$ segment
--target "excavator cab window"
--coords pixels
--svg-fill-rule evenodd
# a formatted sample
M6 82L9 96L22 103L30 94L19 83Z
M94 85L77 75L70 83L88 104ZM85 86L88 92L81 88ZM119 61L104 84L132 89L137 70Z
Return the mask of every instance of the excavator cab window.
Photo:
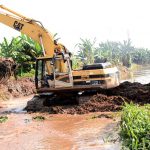
M49 87L48 79L51 80L53 80L54 79L52 71L51 74L49 74L46 68L47 66L45 65L53 66L51 65L52 63L52 59L48 58L50 59L45 59L45 58L43 59L38 59L36 60L36 64L35 79L35 84L37 89L43 87Z
M70 62L69 60L65 60L65 62L61 57L57 57L54 59L49 58L47 59L37 59L36 64L35 82L36 88L44 88L42 87L52 88L69 87L73 86L73 79L71 69ZM49 68L49 71L46 69Z

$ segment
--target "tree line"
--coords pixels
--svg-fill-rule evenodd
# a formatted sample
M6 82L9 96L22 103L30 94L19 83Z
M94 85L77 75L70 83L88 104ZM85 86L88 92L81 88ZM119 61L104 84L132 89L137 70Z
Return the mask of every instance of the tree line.
M126 67L130 67L132 63L138 64L142 65L150 63L150 50L146 48L138 48L134 46L133 45L131 39L124 40L123 42L108 41L99 43L99 44L96 43L96 39L92 40L88 39L83 39L81 38L79 43L75 46L79 49L77 53L72 55L73 64L73 68L75 69L84 64L89 64L101 62L109 61L116 65L120 64L126 66ZM36 57L42 56L42 50L41 45L33 40L27 36L23 34L19 36L14 38L13 37L10 41L5 38L4 39L0 44L0 57L9 58L11 58L15 60L18 65L18 74L21 75L28 72L34 72L35 65L35 61Z
M99 61L100 62L109 61L116 65L120 64L127 67L130 67L132 63L138 64L141 65L150 64L150 50L146 48L140 48L133 46L131 39L124 40L123 42L109 41L99 43L97 47L96 44L96 39L93 40L93 41L89 39L81 39L80 43L77 44L78 49L79 49L77 54L75 55L75 59L77 59L77 58L86 64L90 64L96 62L98 59Z

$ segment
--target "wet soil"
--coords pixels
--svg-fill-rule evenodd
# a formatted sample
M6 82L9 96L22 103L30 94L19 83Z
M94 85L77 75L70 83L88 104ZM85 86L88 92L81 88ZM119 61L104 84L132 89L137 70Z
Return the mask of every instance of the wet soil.
M15 61L11 58L0 58L0 84L2 84L3 82L3 84L7 82L7 80L11 77L9 76L14 75L16 78L16 74L15 73L17 65L16 65Z
M20 78L16 80L12 78L13 79L8 80L5 84L0 84L0 100L7 100L12 98L16 98L24 96L27 96L35 93L35 90L34 79L30 78Z
M123 82L125 83L120 84L120 86L116 87L117 88L107 90L106 94L110 96L110 95L114 95L124 97L128 99L128 100L133 102L136 103L143 105L143 104L150 103L150 83L148 84L144 84L146 85L136 82L132 83L128 82Z
M41 97L35 96L32 100L28 102L26 109L27 111L31 111L36 112L36 111L47 112L54 114L60 113L63 114L83 114L91 112L96 112L113 111L117 111L121 110L125 102L130 103L130 102L137 103L141 105L148 103L150 103L150 84L143 85L139 83L135 83L125 82L119 86L115 88L106 90L102 90L98 92L91 93L86 93L79 97L77 103L72 103L75 102L77 97L74 97L74 99L70 97L66 97L66 98L62 97L61 95L50 98Z

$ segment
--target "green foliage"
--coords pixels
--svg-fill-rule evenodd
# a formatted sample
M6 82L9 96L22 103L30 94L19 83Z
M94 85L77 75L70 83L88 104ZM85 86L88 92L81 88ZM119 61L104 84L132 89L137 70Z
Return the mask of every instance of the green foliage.
M120 61L121 52L120 47L120 43L115 42L111 41L107 41L105 42L101 42L96 49L95 53L97 57L98 57L102 60L104 60L106 58L107 60L116 64L118 64Z
M79 55L77 55L80 60L85 64L90 64L94 62L94 57L95 47L94 46L96 41L95 40L91 41L89 39L85 39L85 40L81 38L80 41L81 39L81 43L79 43L75 46L78 46L79 49L78 54Z
M92 63L97 60L102 61L106 60L106 59L114 64L121 64L127 67L131 67L131 63L142 64L149 64L150 62L150 50L142 48L137 48L132 45L131 39L124 40L121 44L121 42L117 42L109 41L99 43L98 46L94 46L96 45L96 41L95 39L92 41L88 39L81 39L81 42L78 44L77 45L79 49L77 56L80 60L80 61L85 63L86 64Z
M6 122L8 119L8 117L6 116L0 116L0 123Z
M149 150L150 148L150 105L146 105L142 107L136 106L138 105L130 104L126 104L123 108L123 113L121 119L121 132L120 134L123 141L123 145L131 150Z
M142 48L136 48L135 51L134 51L131 53L132 59L133 62L137 64L149 64L150 62L150 58L149 60L150 56L150 50Z
M34 77L35 75L35 69L31 69L29 72L23 73L21 77Z
M39 44L27 36L22 34L22 35L12 39L11 41L8 41L5 37L4 40L1 44L0 42L0 57L11 58L9 57L13 58L18 65L18 73L21 77L24 73L30 72L33 69L35 65L35 61L36 57L41 56L42 54L42 50L40 44Z
M78 69L83 65L79 58L75 55L73 55L72 58L72 69Z

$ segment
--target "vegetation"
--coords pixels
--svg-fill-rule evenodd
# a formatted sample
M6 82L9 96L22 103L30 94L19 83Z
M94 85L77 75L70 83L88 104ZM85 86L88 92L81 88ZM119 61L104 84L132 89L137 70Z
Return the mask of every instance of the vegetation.
M143 65L144 64L149 64L150 62L150 50L143 48L137 48L132 45L131 39L125 40L121 43L122 42L118 42L108 41L99 43L97 47L96 44L96 40L92 41L88 39L81 39L81 43L77 44L79 50L76 56L77 57L81 60L80 61L84 63L85 64L89 64L97 61L99 62L103 62L107 60L115 64L121 64L127 67L130 67L132 63Z
M95 54L94 56L95 51L95 47L94 46L96 41L95 40L91 42L89 39L84 39L86 40L82 39L81 38L81 43L78 43L77 45L79 49L78 58L86 64L90 63L91 65L94 61L94 58Z
M12 39L10 42L5 38L4 37L4 41L1 43L0 44L0 57L11 58L9 57L13 58L18 65L18 74L22 76L24 72L25 73L29 72L34 68L35 62L35 58L41 55L42 54L41 45L34 41L30 38L22 34L22 35Z
M0 116L0 123L6 122L8 118L7 116Z
M137 48L133 46L131 40L129 39L122 42L116 42L110 41L102 42L97 45L96 40L95 38L92 42L92 40L88 39L81 39L80 43L76 45L79 49L77 54L73 55L72 59L73 61L73 69L77 69L84 64L90 64L98 62L104 62L107 60L113 63L114 64L120 64L125 66L130 67L132 63L139 64L149 64L150 62L150 50L143 48ZM27 76L29 73L29 76L33 76L34 72L35 64L35 58L41 56L42 54L42 49L40 45L27 36L23 35L11 39L13 40L9 41L5 38L4 37L4 41L0 44L0 57L11 58L9 57L13 58L18 65L18 70L17 74L21 76ZM57 34L53 35L56 39Z
M132 104L125 104L125 106L123 108L123 113L121 119L121 137L123 141L123 145L131 150L149 150L150 148L150 105L145 105L144 107L140 107L136 105Z

